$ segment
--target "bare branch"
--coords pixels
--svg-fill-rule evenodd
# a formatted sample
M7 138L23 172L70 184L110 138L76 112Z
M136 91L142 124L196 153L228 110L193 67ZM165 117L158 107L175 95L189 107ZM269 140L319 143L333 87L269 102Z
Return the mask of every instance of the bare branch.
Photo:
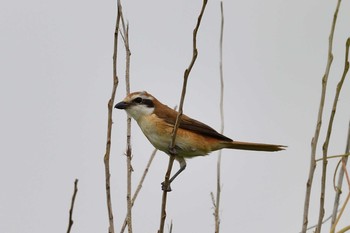
M220 133L223 134L224 130L224 111L223 104L224 88L223 67L223 38L224 20L223 7L223 3L221 0L220 4L221 14L221 20L220 41L220 110L221 124L221 128ZM222 156L221 149L218 153L217 168L217 178L216 199L216 204L214 201L215 200L213 194L212 195L213 202L214 204L214 211L215 229L215 233L219 233L220 229L220 212L221 188L221 162Z
M193 52L192 59L188 67L184 73L184 79L179 107L179 111L176 120L172 134L172 139L169 148L169 154L170 152L168 168L165 177L164 186L167 187L163 189L161 213L160 224L159 228L158 233L164 233L164 225L166 217L166 206L168 190L167 189L170 185L169 181L172 168L175 157L176 156L175 147L176 134L179 126L181 117L183 113L183 105L185 97L188 78L194 64L198 55L197 46L196 47L197 41L197 34L201 21L207 2L207 0L203 0L203 3L201 11L198 17L196 26L193 32Z
M126 219L128 227L128 233L132 233L132 214L131 181L132 181L131 177L133 169L132 168L131 162L132 158L131 137L131 117L127 116L127 140L126 144L127 144L126 156L127 164L126 162L127 170L127 194L126 198L127 202L127 215ZM122 13L121 16L122 28L121 35L124 41L124 45L126 53L126 67L125 71L126 89L126 93L130 95L130 57L131 55L129 43L129 26L125 25L125 21Z
M117 75L117 59L119 27L121 12L121 5L118 0L116 23L114 35L114 39L113 62L113 84L111 96L108 102L108 115L107 134L106 151L104 156L105 172L105 178L106 194L108 214L109 224L108 233L114 233L114 226L113 213L111 197L110 184L110 167L109 163L110 155L111 143L112 123L113 125L112 118L113 108L116 91L119 81Z
M326 68L325 73L322 79L322 86L321 97L319 107L317 122L315 131L314 136L311 143L311 151L310 162L309 175L306 186L306 192L304 204L303 220L302 229L301 233L306 233L308 222L308 216L310 203L311 191L316 164L315 157L316 159L316 152L318 140L322 123L322 119L327 87L328 78L330 71L331 66L333 59L333 51L332 53L333 45L333 39L336 23L337 18L341 0L338 0L338 2L334 13L333 20L329 37L328 52L328 56ZM324 214L323 210L321 214L320 212L320 217L322 217L320 222L322 223L322 219ZM324 159L324 163L328 162Z
M327 165L328 161L327 158L329 141L331 136L334 119L337 107L337 105L340 94L344 81L349 69L349 63L348 58L349 60L349 54L350 38L348 38L346 43L345 60L344 68L342 76L337 86L332 109L329 122L325 141L323 145L323 164L322 168L321 187L320 208L318 223L318 227L316 229L316 233L320 233L321 232L322 222L324 215L325 210L324 209L325 195L326 185Z
M178 114L176 120L172 134L172 140L170 146L170 148L174 148L175 146L176 135L180 122L181 117L183 113L183 106L186 93L188 77L193 67L195 62L198 55L197 44L197 32L198 32L201 21L207 2L207 0L204 0L203 3L201 11L198 17L196 26L193 32L193 50L192 59L189 66L188 67L185 71L184 74L184 79L181 96L180 101Z
M72 226L74 222L72 218L74 206L75 201L78 190L78 186L77 188L78 183L78 179L75 179L74 186L74 191L72 196L70 209L69 212L69 222L68 226L67 233L70 233L71 229Z

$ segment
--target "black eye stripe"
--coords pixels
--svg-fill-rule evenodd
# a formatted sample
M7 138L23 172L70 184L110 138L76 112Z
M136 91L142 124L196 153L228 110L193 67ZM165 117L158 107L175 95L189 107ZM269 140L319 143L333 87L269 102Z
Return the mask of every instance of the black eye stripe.
M152 100L148 99L143 99L142 103L145 105L150 108L154 107L154 104Z
M133 102L138 103L142 103L143 101L141 97L138 97L134 99Z
M143 99L140 97L136 97L138 98L133 99L132 103L133 102L137 104L141 104L146 105L146 106L152 108L150 107L154 107L154 104L152 100L150 99Z

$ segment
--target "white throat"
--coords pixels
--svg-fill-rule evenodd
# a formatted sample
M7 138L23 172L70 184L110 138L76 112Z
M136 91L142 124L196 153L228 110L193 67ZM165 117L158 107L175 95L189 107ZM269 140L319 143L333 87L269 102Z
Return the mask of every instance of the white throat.
M135 105L127 109L126 110L126 111L130 117L134 118L137 121L142 117L151 115L154 111L154 107L151 108L143 105Z

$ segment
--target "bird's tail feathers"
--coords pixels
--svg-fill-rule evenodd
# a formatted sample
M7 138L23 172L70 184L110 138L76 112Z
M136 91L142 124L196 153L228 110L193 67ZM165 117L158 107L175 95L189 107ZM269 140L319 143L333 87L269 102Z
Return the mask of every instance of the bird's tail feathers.
M237 141L234 141L230 142L226 142L224 143L224 147L227 148L243 150L262 151L271 152L283 150L287 147L282 145L269 144L259 143L243 142Z

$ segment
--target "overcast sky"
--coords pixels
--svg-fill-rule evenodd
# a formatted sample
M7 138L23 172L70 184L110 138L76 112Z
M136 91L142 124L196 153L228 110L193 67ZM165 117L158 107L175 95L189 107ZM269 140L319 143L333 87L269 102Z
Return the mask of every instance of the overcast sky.
M107 232L108 223L105 192L103 155L105 151L107 116L107 103L112 89L112 60L116 7L116 1L76 0L45 1L41 0L21 1L0 1L0 102L1 108L0 135L1 139L0 154L0 232L12 233L27 232L65 232L68 224L68 213L75 178L79 179L77 199L75 204L73 232ZM296 1L260 0L244 1L224 1L225 27L224 31L225 135L236 140L282 144L287 145L289 150L271 154L267 153L223 150L222 166L221 232L273 232L296 233L301 229L305 189L309 166L310 144L315 128L321 88L321 81L326 65L329 33L336 1ZM147 90L170 108L179 103L184 70L189 64L192 53L192 32L203 1L123 1L124 14L130 26L131 68L131 91ZM184 108L184 113L220 130L219 101L219 53L220 1L209 0L198 35L199 56L190 76ZM169 195L167 227L171 219L174 225L173 232L214 232L214 219L210 193L216 189L216 168L217 152L208 156L189 160L187 168L172 185L173 191ZM161 185L169 158L164 153L158 152L133 210L134 232L156 232L159 225L161 198ZM126 116L124 111L114 110L114 116L111 162L112 200L117 233L125 216L126 190L125 150ZM323 126L320 138L318 154L325 137L325 130L334 96L334 90L343 70L345 41L350 35L350 2L343 1L340 11L334 39L334 60L329 81ZM339 101L329 149L329 155L344 153L350 111L350 84L346 79ZM134 190L153 148L133 121L132 135L133 155L133 188ZM310 212L310 225L316 223L318 214L320 169L318 165ZM116 97L116 103L125 97L124 64L124 52L120 43L119 64L119 84ZM336 159L329 162L326 216L330 215L333 202L332 180ZM343 219L348 219L350 213L348 208ZM326 224L323 230L328 231L330 225ZM340 222L341 227L349 223Z

